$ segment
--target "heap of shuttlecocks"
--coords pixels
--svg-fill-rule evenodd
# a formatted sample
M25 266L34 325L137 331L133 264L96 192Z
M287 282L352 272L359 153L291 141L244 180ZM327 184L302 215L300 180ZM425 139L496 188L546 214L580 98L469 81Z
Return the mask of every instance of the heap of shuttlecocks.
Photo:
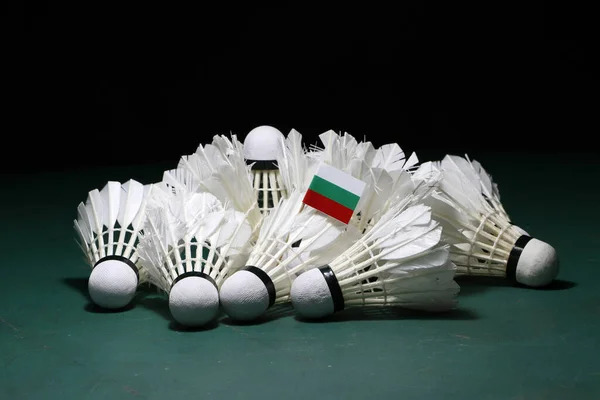
M241 143L235 135L215 135L210 143L201 143L193 154L182 156L176 168L164 172L161 182L143 184L132 179L124 183L109 181L103 188L90 191L85 202L79 205L74 227L91 269L88 286L90 298L99 308L122 309L129 305L142 284L150 284L163 293L173 320L184 327L202 327L225 315L240 322L260 319L274 304L291 303L295 312L303 319L323 318L351 307L399 307L426 312L444 312L456 308L460 288L455 279L457 275L493 276L526 287L545 287L557 277L559 263L555 249L512 223L501 203L497 185L477 161L449 154L440 161L420 163L415 153L408 157L396 142L376 147L370 142L331 131L319 135L320 144L307 147L300 133L294 130L285 135L271 126L260 126L251 131Z

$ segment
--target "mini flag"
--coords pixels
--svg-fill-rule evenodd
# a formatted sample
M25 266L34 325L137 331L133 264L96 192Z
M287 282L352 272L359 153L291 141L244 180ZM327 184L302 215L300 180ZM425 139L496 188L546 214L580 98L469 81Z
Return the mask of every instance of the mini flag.
M312 180L303 200L303 203L316 209L346 224L350 221L366 185L364 182L340 170L323 163L320 166Z

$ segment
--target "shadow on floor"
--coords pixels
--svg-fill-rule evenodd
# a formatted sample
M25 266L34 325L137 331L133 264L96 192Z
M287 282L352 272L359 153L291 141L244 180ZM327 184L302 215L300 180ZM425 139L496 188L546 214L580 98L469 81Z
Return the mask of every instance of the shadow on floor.
M103 308L97 305L91 301L90 301L84 306L84 310L91 313L105 314L118 313L126 312L134 308L135 308L135 302L131 302L126 306L122 308L118 309L109 309Z
M256 319L251 321L237 321L233 319L225 314L224 315L220 322L226 325L235 326L241 326L258 325L266 323L282 318L293 316L295 313L291 303L284 303L275 305L266 311L263 315Z
M575 282L564 280L554 280L553 282L548 285L547 286L535 289L534 290L548 291L552 291L565 290L573 288L579 285Z
M86 300L91 301L88 291L88 277L83 278L62 278L62 283L71 289L81 294Z
M160 316L164 319L168 321L172 321L172 318L169 309L167 296L153 291L152 293L145 294L140 294L138 298L136 295L136 301L138 305L154 312Z
M139 287L134 298L126 307L119 309L105 309L93 303L89 295L88 286L88 277L83 278L63 278L62 283L73 290L81 294L86 301L84 308L85 311L93 313L117 313L129 311L145 300L146 296L157 293L156 288L147 284L144 284Z
M547 291L558 290L566 290L577 286L578 285L574 282L563 280L555 280L547 286L539 288L532 288L524 285L514 284L502 278L493 277L460 275L455 278L456 282L460 285L460 291L459 296L467 296L477 294L498 287L511 287L523 289Z
M213 320L208 324L203 326L197 327L189 327L183 326L172 320L169 324L169 328L171 331L182 332L196 332L209 331L215 329L219 326L219 320Z
M462 308L458 308L450 311L435 313L410 310L397 307L383 307L374 306L370 307L356 307L350 308L320 319L306 319L296 315L295 320L306 323L318 323L341 322L355 321L396 320L474 320L479 318L477 314L468 309Z
M91 313L108 313L106 314L115 313L119 313L123 312L128 311L135 307L133 302L129 304L125 307L120 309L109 309L103 308L95 304L91 299L89 295L88 288L88 278L86 277L84 278L63 278L62 283L78 293L85 299L84 310Z

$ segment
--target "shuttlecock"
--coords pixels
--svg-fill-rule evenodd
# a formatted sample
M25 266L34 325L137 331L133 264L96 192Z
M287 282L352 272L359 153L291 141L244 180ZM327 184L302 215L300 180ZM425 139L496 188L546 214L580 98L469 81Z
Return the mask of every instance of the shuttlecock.
M238 212L222 203L211 193L165 190L160 195L154 196L148 204L147 217L138 248L141 263L148 272L149 280L168 295L170 312L175 321L184 326L191 327L204 326L215 319L219 310L219 287L230 272L244 265L249 248L252 229L246 214Z
M186 173L180 172L170 172L169 177L169 185L176 187L178 182L185 188L192 191L202 191L210 193L217 197L222 203L230 203L235 210L246 214L249 222L256 233L262 221L262 215L249 177L250 168L246 163L243 146L233 134L230 139L224 135L215 135L211 144L199 145L195 153L181 157L177 169L186 171Z
M248 265L225 281L220 291L221 303L225 312L232 318L238 320L252 320L257 318L273 305L289 301L289 292L292 280L305 270L334 257L333 248L340 249L351 243L351 238L358 233L353 225L349 223L366 184L341 170L326 164L319 159L326 152L316 151L310 153L302 146L300 133L292 130L278 151L277 160L284 185L289 192L288 197L282 200L264 218L258 238L248 259ZM355 156L334 158L339 165L352 162ZM329 154L346 150L341 146L329 146ZM338 187L337 194L328 193L329 188Z
M261 125L251 130L244 139L244 156L248 164L251 165L251 180L260 210L264 213L269 211L278 203L281 198L285 198L288 192L284 188L278 166L276 161L279 150L285 137L279 130L271 126L265 125Z
M303 148L301 135L293 129L279 148L277 160L284 187L290 194L264 219L259 237L250 256L247 268L236 273L224 283L220 295L224 311L234 319L250 320L258 317L273 304L290 301L289 293L293 279L304 271L334 258L367 229L367 223L376 220L393 195L406 195L410 192L399 182L407 182L412 188L412 182L408 173L397 172L398 167L404 171L415 162L413 157L406 161L403 152L392 145L375 150L370 142L360 142L347 133L338 134L331 130L319 135L324 147L313 146L311 150Z
M309 270L296 278L291 286L291 301L296 312L303 318L321 318L350 307L363 306L397 306L410 309L428 311L445 311L454 308L459 287L454 280L455 267L450 260L447 247L441 240L441 226L432 219L430 208L422 204L408 205L414 202L410 197L392 207L362 236L350 247L326 265Z
M340 236L346 230L346 225L311 208L302 208L303 193L294 191L284 199L265 217L257 240L253 247L245 267L231 275L223 284L220 291L221 304L225 312L234 320L247 321L256 319L272 306L289 300L289 291L293 278L305 269L313 265L328 254L327 250L333 246L343 246Z
M513 224L501 203L498 187L479 162L458 156L448 155L434 165L441 171L442 177L435 192L428 202L432 207L436 219L444 224L444 237L451 245L452 261L457 265L459 274L491 276L503 277L520 284L532 287L540 287L551 283L559 272L559 261L556 250L550 245L531 236L521 228Z
M78 235L79 243L92 270L88 282L88 289L91 299L96 305L108 309L120 309L128 305L134 297L138 285L146 280L145 271L139 267L137 250L138 238L145 216L145 205L153 185L144 185L134 180L130 180L123 184L110 180L101 190L95 189L89 192L85 203L80 203L77 209L78 216L74 223L74 228Z

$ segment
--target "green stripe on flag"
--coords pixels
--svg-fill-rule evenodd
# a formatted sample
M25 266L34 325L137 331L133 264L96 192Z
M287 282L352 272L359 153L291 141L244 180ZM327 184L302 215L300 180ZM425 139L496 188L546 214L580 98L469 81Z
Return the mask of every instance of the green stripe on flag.
M320 177L315 174L309 188L310 189L352 210L354 210L358 203L360 197Z

